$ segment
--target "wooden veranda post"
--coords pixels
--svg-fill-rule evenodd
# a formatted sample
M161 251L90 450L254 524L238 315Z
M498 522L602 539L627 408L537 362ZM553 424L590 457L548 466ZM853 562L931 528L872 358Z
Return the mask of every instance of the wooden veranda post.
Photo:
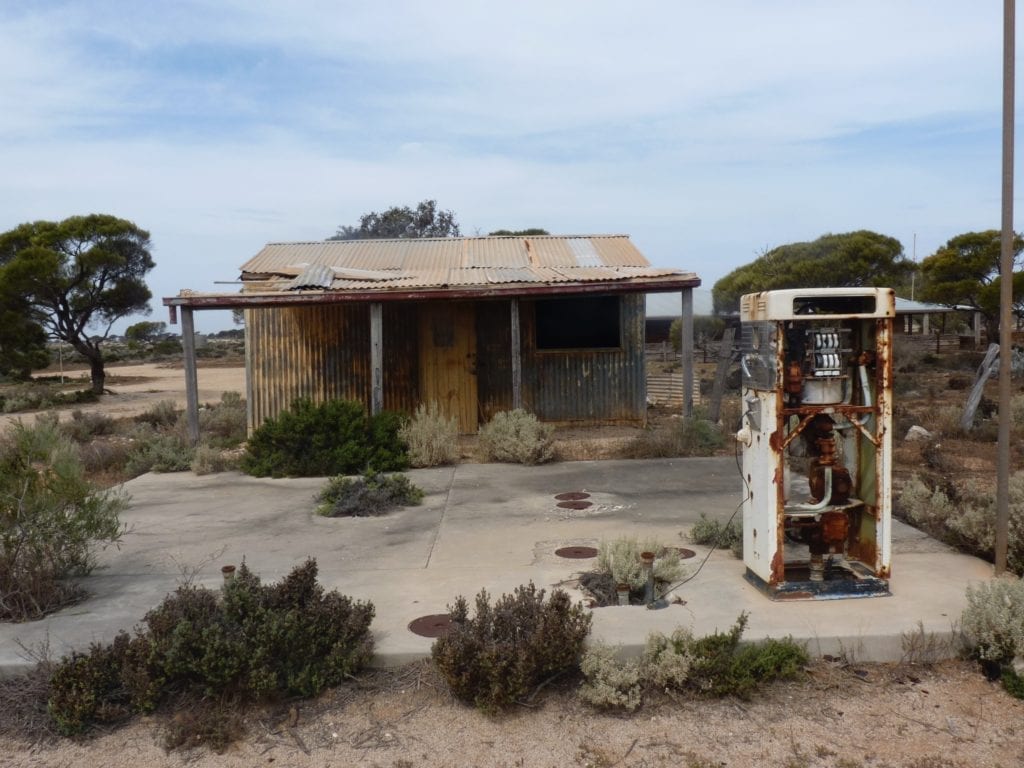
M194 332L193 311L191 307L183 306L181 310L183 358L185 378L187 427L189 441L193 446L199 443L198 390Z
M511 298L510 305L511 351L512 396L513 409L522 409L522 380L521 357L521 342L520 325L519 302L518 298Z
M683 288L682 293L681 338L681 350L683 381L683 416L692 418L694 393L693 389L694 375L693 303L692 288Z
M382 303L375 302L370 304L371 367L371 413L377 416L383 409L383 371L382 324Z

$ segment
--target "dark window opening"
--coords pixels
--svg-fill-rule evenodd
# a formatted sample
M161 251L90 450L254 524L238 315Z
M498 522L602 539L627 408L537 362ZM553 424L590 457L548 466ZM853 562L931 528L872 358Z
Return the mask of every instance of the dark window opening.
M587 297L537 300L536 305L536 345L539 350L594 348L620 348L620 302L617 296Z
M829 315L874 314L876 307L875 296L816 296L796 297L793 301L794 314L801 315L817 315L822 314Z

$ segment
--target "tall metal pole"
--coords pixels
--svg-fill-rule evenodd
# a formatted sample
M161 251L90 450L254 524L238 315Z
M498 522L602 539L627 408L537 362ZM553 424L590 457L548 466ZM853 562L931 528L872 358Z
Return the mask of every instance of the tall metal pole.
M1015 42L1015 0L1004 0L1002 176L1000 328L1000 361L998 386L999 410L997 486L996 501L995 572L1002 575L1007 566L1009 507L1011 382L1012 337L1011 332L1011 315L1014 253L1013 196Z

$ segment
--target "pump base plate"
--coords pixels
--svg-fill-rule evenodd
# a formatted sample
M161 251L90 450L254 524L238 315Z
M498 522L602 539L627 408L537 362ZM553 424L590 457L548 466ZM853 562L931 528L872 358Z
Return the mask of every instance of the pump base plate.
M794 562L785 564L786 580L774 585L768 583L748 568L743 577L771 600L824 600L891 596L888 579L875 578L863 564L854 561L827 569L824 581L810 581L810 570L808 562Z

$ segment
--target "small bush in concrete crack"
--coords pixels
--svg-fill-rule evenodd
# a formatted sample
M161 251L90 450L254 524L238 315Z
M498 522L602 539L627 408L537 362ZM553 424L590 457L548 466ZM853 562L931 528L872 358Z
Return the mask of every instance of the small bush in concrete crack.
M459 457L458 434L458 421L453 417L446 417L440 411L436 401L428 406L420 403L411 419L404 424L398 434L407 445L411 465L415 467L431 467L455 463Z
M677 420L660 430L644 432L629 442L625 448L625 452L628 458L643 459L657 458L713 456L726 444L722 430L716 424L698 416Z
M658 594L683 576L685 569L681 564L678 550L664 547L655 539L639 540L635 537L622 537L612 540L602 540L599 546L595 570L581 575L580 585L593 595L599 605L615 605L617 601L617 586L624 583L630 587L630 603L642 603L646 585L646 575L641 566L640 556L642 552L651 552L656 555L653 566L655 583L655 590Z
M330 517L361 517L381 515L399 506L414 506L420 504L424 495L423 491L412 483L407 476L400 474L387 475L376 473L368 473L362 477L352 478L342 476L331 478L317 497L319 514Z
M86 653L75 653L60 662L53 673L48 708L61 734L78 733L94 725L117 722L134 713L152 711L173 695L191 695L227 706L232 702L280 696L315 696L328 687L336 686L370 661L373 644L369 627L375 612L372 603L353 601L335 591L325 592L317 581L317 563L311 558L277 584L265 585L243 564L219 592L195 586L182 586L146 615L143 625L131 636L122 631L110 646L95 645Z
M496 413L490 422L484 425L479 432L480 445L487 459L493 461L533 465L548 462L554 457L553 426L541 423L533 414L521 409L516 409L511 411Z
M456 697L487 712L493 712L527 700L544 684L564 673L574 670L579 663L590 628L592 617L581 604L573 604L565 591L556 589L546 601L544 592L530 583L498 598L492 607L487 591L483 590L476 596L474 617L470 617L468 602L460 595L449 609L452 621L452 632L436 640L431 651L432 657Z
M701 512L698 521L694 523L689 533L689 537L692 542L701 545L730 550L736 558L743 558L743 531L741 522L734 520L726 524L721 523L720 521L708 518L705 513Z
M696 695L749 697L762 685L771 681L794 676L808 662L805 649L790 638L779 640L767 639L757 643L739 644L747 623L747 615L743 612L729 631L695 639L689 631L679 628L669 636L656 632L649 635L641 660L617 660L613 650L600 646L588 652L581 666L586 679L579 693L585 701L601 708L623 708L631 711L639 706L645 693L657 690L665 690Z

